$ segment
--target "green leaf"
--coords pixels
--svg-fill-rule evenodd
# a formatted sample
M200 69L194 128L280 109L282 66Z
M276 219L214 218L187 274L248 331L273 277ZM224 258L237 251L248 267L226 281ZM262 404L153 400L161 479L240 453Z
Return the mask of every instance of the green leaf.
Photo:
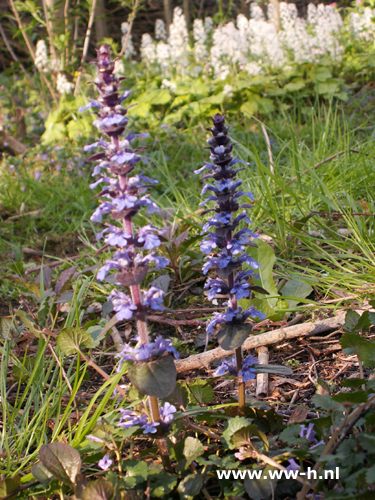
M190 94L186 94L184 95L180 95L176 97L173 101L171 105L171 109L178 107L190 101L191 97L191 95Z
M258 429L257 425L249 425L240 429L233 434L230 439L230 444L235 448L239 449L240 447L249 445L251 442L251 437L256 436L260 438L263 442L266 452L268 452L269 447L269 443L267 438L265 434Z
M160 89L158 90L154 90L150 92L146 92L145 95L145 102L147 102L151 104L152 105L164 105L170 102L172 98L168 90Z
M222 434L222 438L224 442L229 449L234 449L235 447L232 442L231 439L234 434L241 429L248 427L252 423L251 420L247 419L244 417L235 416L237 417L228 420L227 427Z
M244 481L244 485L245 489L249 496L253 500L263 500L269 497L274 493L277 480L275 479L269 479L268 474L268 470L274 470L274 467L266 466L260 479L250 479L247 477Z
M285 85L284 88L285 90L290 91L292 92L297 91L305 87L305 81L301 79L297 79L299 80L295 80Z
M175 388L171 395L168 397L168 401L173 404L177 405L179 407L181 406L185 408L188 406L189 400L189 394L187 389L182 381L177 381Z
M355 389L359 388L362 385L366 383L366 380L364 379L357 378L353 379L344 379L341 383L341 384L343 387L347 387Z
M193 395L189 394L189 401L190 405L196 405L197 401L201 404L207 404L211 402L214 398L214 392L212 388L207 381L198 378L192 382L187 384Z
M366 451L374 455L375 451L375 435L371 433L365 432L364 432L357 435L357 439L362 448Z
M349 349L351 350L346 353L348 354L354 352L358 354L361 346L367 344L368 344L367 340L360 335L356 333L345 333L340 340L340 345L341 345L343 349Z
M129 460L123 461L123 468L126 469L126 477L124 480L125 486L128 488L133 488L138 485L146 481L148 477L149 473L148 465L146 462L133 459Z
M17 492L18 488L20 487L21 479L19 475L16 475L16 476L2 480L0 480L0 498L6 497L12 493L12 492ZM14 500L18 497L17 493L15 493L15 495L9 497L8 500Z
M20 318L22 322L30 332L34 334L37 337L39 337L40 333L36 328L35 324L27 314L23 311L18 310L15 315Z
M261 240L256 240L257 247L248 247L248 253L262 266L256 271L259 275L259 279L254 279L254 284L260 286L269 292L269 293L272 298L261 296L255 292L255 296L262 299L267 302L271 309L275 309L276 304L278 300L277 296L279 295L273 278L273 268L276 258L274 251L270 246Z
M53 475L40 463L33 465L31 469L31 472L35 479L41 483L47 489L49 484L53 478Z
M251 324L237 325L232 323L227 326L220 329L217 335L219 343L222 349L227 350L232 350L240 347L250 334L252 330Z
M66 484L70 485L75 484L77 476L81 468L81 461L79 452L69 445L57 442L41 446L39 453L39 458L42 464L54 477L56 479Z
M114 487L110 482L105 480L100 479L95 481L90 482L83 492L82 497L83 500L111 500L115 498L115 491Z
M60 331L57 337L56 343L64 354L67 356L77 353L83 347L87 347L92 343L92 338L89 333L85 330L80 328L74 327L67 327Z
M15 380L23 383L27 383L31 376L31 374L35 365L35 358L27 357L24 361L21 367L14 365L12 369L12 375Z
M201 442L196 438L191 437L187 437L184 444L183 455L185 456L186 460L186 464L185 468L186 468L194 461L204 453L204 448Z
M248 101L244 103L243 103L240 108L240 111L247 117L254 115L258 110L258 106L257 102L253 101Z
M61 111L58 109L49 113L44 125L45 127L45 131L40 139L43 144L48 144L54 142L59 141L67 137L67 131L65 125L62 121Z
M372 485L374 484L375 470L375 465L371 466L366 472L366 483L370 485Z
M371 367L369 368L375 367L375 344L372 342L367 342L366 345L362 345L360 348L359 353L359 359L361 360L365 367Z
M298 437L301 431L301 426L298 424L290 424L292 425L288 425L281 433L280 436L280 440L289 445L296 445L302 442L305 438Z
M333 396L332 397L333 400L345 405L354 405L363 403L367 401L368 397L368 396L367 392L363 391L357 391L355 392L343 392Z
M344 331L349 333L353 333L355 331L360 315L356 312L355 311L351 309L347 311L345 318L345 322L343 326Z
M129 108L126 115L138 117L145 118L150 116L151 104L147 102L142 102L136 106ZM130 104L136 104L136 102L132 103Z
M132 383L140 393L151 396L157 397L161 399L168 397L174 390L176 383L177 374L173 358L172 356L168 355L155 360L155 361L135 363L128 372L128 376Z
M179 484L177 490L180 496L180 500L191 500L197 495L198 495L203 487L203 477L199 474L190 474L184 478Z
M321 83L317 83L316 86L316 90L318 94L321 94L332 95L339 90L339 85L338 83L333 81L331 82L326 81L328 82Z
M150 481L150 488L152 497L161 498L165 498L175 487L177 483L177 477L164 471L156 470L154 475L151 468L149 477Z
M292 308L296 306L300 302L297 298L305 298L312 293L313 289L309 284L303 281L299 280L289 280L283 287L280 292L283 296L290 297L294 297L298 300L285 299L288 303L289 307Z

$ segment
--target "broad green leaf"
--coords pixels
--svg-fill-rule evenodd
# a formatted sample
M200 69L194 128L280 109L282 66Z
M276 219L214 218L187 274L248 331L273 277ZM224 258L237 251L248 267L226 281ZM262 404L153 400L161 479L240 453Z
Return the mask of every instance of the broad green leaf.
M360 316L356 311L349 309L346 314L345 318L345 322L343 326L343 328L345 332L349 332L351 333L355 331Z
M300 79L289 83L284 86L284 89L292 92L297 91L305 87L305 81L301 79Z
M155 471L155 474L152 474L152 468L149 472L150 486L151 493L151 497L161 498L165 498L175 487L177 483L177 477L164 471Z
M38 481L39 481L46 489L53 478L53 475L40 463L36 463L38 464L33 465L31 469L31 472L34 478Z
M247 101L241 105L240 110L246 117L249 117L255 114L258 110L258 103L254 101Z
M67 137L67 130L65 125L62 120L61 111L59 110L55 110L50 112L45 122L45 131L41 137L41 141L43 144L47 144L62 140Z
M251 437L254 436L259 437L263 442L266 452L268 452L269 444L268 440L265 434L258 429L257 425L249 425L240 429L233 434L230 439L230 444L235 448L239 449L240 447L249 445L251 442Z
M368 343L365 338L358 334L354 333L346 333L341 337L340 341L340 345L341 345L343 349L350 349L349 353L353 352L358 353L361 346L366 344Z
M136 106L129 108L129 109L127 113L129 116L135 116L139 117L144 118L148 117L150 114L151 104L147 102L141 102Z
M94 481L90 482L87 487L83 489L82 500L113 500L115 497L115 490L113 485L108 481L101 479Z
M32 320L26 313L26 312L18 310L15 315L20 318L22 322L30 332L34 334L37 337L39 337L40 333L36 328L35 324Z
M179 484L177 490L180 496L180 500L192 500L195 496L199 494L203 486L203 477L199 474L190 474L184 478Z
M29 283L25 281L21 278L17 276L13 275L7 275L3 277L19 284L23 287L25 288L39 299L41 298L41 294L40 287L39 285L33 283Z
M250 334L252 330L251 324L236 325L232 323L227 326L220 329L217 335L220 346L225 350L232 350L240 347Z
M148 476L148 465L146 462L133 459L129 460L123 461L123 469L126 470L126 477L124 481L126 488L133 488L137 485L141 484L147 480Z
M357 439L362 448L366 451L374 455L375 451L375 436L373 433L363 432L358 434Z
M304 438L299 437L299 435L301 431L301 426L298 424L290 424L292 425L288 425L281 433L280 436L280 440L285 443L289 445L295 445L300 443L304 441L306 439Z
M199 439L191 437L187 437L184 444L183 455L185 456L186 460L186 464L185 468L189 467L189 465L204 453L204 448L202 444Z
M289 307L292 308L296 306L299 302L298 298L305 298L312 293L313 289L309 284L303 281L299 280L289 280L283 287L280 292L282 296L291 297L296 297L297 300L285 299L288 303Z
M361 360L365 367L371 367L369 368L375 367L375 343L371 342L367 342L366 344L361 346L360 348L359 355L359 359Z
M13 492L16 492L20 486L21 482L21 477L17 475L13 477L0 480L0 498L6 497L10 500L14 500L17 498L18 494L16 493L12 496L7 497Z
M182 381L177 381L175 388L171 395L168 397L168 401L173 404L177 405L179 407L181 406L185 408L188 406L189 400L189 393L187 389ZM213 390L210 387L211 391Z
M196 405L197 401L201 404L207 404L211 402L214 398L214 393L212 388L207 381L198 378L192 382L187 384L193 395L189 394L189 399L190 405Z
M354 405L363 403L367 401L368 397L368 396L367 392L363 391L357 391L355 392L343 392L333 396L332 397L333 400L345 405Z
M244 482L245 489L249 496L253 500L263 500L269 498L275 491L277 479L269 479L268 470L275 470L273 467L267 466L263 469L263 473L260 479L251 479L251 480L247 477Z
M258 105L259 111L259 112L267 114L272 112L275 110L275 106L273 100L269 98L265 97L261 97L254 95L254 99L255 98Z
M81 460L79 452L69 445L58 442L54 442L41 447L39 451L39 458L42 464L54 477L56 479L66 484L70 485L75 484L77 476L81 468Z
M313 82L324 82L332 77L332 73L331 72L328 68L324 67L313 68L309 73L309 76Z
M339 84L336 82L327 82L329 81L322 83L317 83L316 86L316 90L318 94L322 94L331 95L335 94L339 89Z
M178 95L173 101L171 105L171 109L178 107L190 101L191 97L191 95L190 94L187 94L183 95Z
M153 90L150 92L146 92L145 95L145 101L146 103L150 103L152 105L164 105L171 101L172 97L169 91L163 89L159 89L157 90Z
M357 389L367 382L366 381L365 379L358 378L354 378L356 379L345 379L341 381L341 386L344 387L348 387L350 388Z
M177 374L173 358L172 356L168 355L155 360L155 361L137 363L131 367L128 373L128 376L132 383L140 393L150 396L154 396L162 399L168 397L173 391L175 387Z
M245 428L252 424L252 421L244 417L235 416L237 417L229 419L227 423L227 427L224 431L222 435L222 439L229 449L234 449L235 447L231 441L232 436L238 431L243 428Z
M60 331L57 337L56 343L64 354L67 356L77 353L83 347L87 347L92 343L92 338L88 332L80 328L72 327L67 327Z

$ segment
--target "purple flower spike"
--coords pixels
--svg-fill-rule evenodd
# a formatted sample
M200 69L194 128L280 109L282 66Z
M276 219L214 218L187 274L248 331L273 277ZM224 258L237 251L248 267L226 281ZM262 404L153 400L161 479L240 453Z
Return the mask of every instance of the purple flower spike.
M149 269L153 271L167 266L170 262L155 251L161 244L162 232L149 223L141 227L135 227L134 219L138 214L143 212L142 216L158 212L159 208L147 192L150 187L158 182L139 171L139 165L149 163L139 154L145 147L132 147L132 142L149 134L134 134L126 130L129 122L127 114L129 107L123 107L122 103L130 95L130 91L120 89L121 81L125 79L117 76L114 71L115 65L108 46L102 45L97 51L96 63L98 70L94 83L98 92L97 98L81 108L80 112L92 109L97 118L92 122L104 137L85 147L85 151L90 151L92 156L87 160L94 163L92 175L96 178L90 187L101 191L97 194L100 204L89 219L93 222L101 222L103 218L111 217L113 221L97 235L97 240L104 239L104 249L115 248L113 255L107 259L97 273L97 279L102 282L112 270L116 273L106 282L116 280L116 285L126 287L120 290L113 289L108 298L112 303L116 321L125 321L132 320L137 326L139 343L135 346L125 345L119 357L118 371L120 373L124 362L138 363L140 364L166 356L169 365L171 355L178 359L178 353L170 341L159 337L153 342L149 342L146 320L151 311L163 311L164 291L154 286L141 291L141 284L147 276ZM140 414L127 410L123 410L119 425L126 428L139 425L144 434L151 435L157 433L160 422L149 421L146 414ZM153 409L157 401L154 390L150 387L142 387L142 393L150 396ZM163 407L163 426L173 419L171 407ZM136 388L140 390L140 383L137 377L129 373L129 377ZM109 461L103 459L103 469Z

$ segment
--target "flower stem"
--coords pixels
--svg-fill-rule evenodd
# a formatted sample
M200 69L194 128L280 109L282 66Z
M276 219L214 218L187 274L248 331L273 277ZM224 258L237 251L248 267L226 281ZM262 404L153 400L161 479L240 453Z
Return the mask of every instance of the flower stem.
M242 377L238 377L238 394L239 410L238 412L240 416L244 415L245 411L245 384L242 379ZM235 352L237 369L237 373L241 372L242 366L242 351L241 346L234 350ZM234 284L234 273L232 272L228 277L228 285L230 291L233 288ZM237 298L235 294L231 294L230 296L233 309L236 309L237 305ZM227 235L227 242L228 244L231 240L232 235L230 230Z
M238 392L239 410L239 414L240 416L244 415L245 411L245 402L246 398L245 393L245 384L242 379L242 377L238 377ZM237 372L241 371L242 367L242 351L241 347L238 347L235 351L236 360L237 366Z
M169 452L165 437L160 437L157 439L157 443L158 449L160 454L164 469L168 472L173 472L169 457ZM159 423L158 430L159 435L162 431L161 426L161 421L159 409L158 398L150 396L149 401L151 410L152 420Z

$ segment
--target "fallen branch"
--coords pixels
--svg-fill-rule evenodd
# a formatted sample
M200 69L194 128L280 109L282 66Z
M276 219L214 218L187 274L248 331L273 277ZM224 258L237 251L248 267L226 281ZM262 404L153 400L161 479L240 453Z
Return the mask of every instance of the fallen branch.
M267 345L275 344L284 340L311 335L316 335L332 329L338 329L345 321L346 311L342 311L335 316L322 320L278 329L254 336L248 338L243 345L243 350L255 349ZM204 367L208 367L214 361L233 355L235 351L229 351L223 350L220 346L210 351L205 352L180 360L175 363L177 371L179 373ZM364 311L357 311L361 314Z

